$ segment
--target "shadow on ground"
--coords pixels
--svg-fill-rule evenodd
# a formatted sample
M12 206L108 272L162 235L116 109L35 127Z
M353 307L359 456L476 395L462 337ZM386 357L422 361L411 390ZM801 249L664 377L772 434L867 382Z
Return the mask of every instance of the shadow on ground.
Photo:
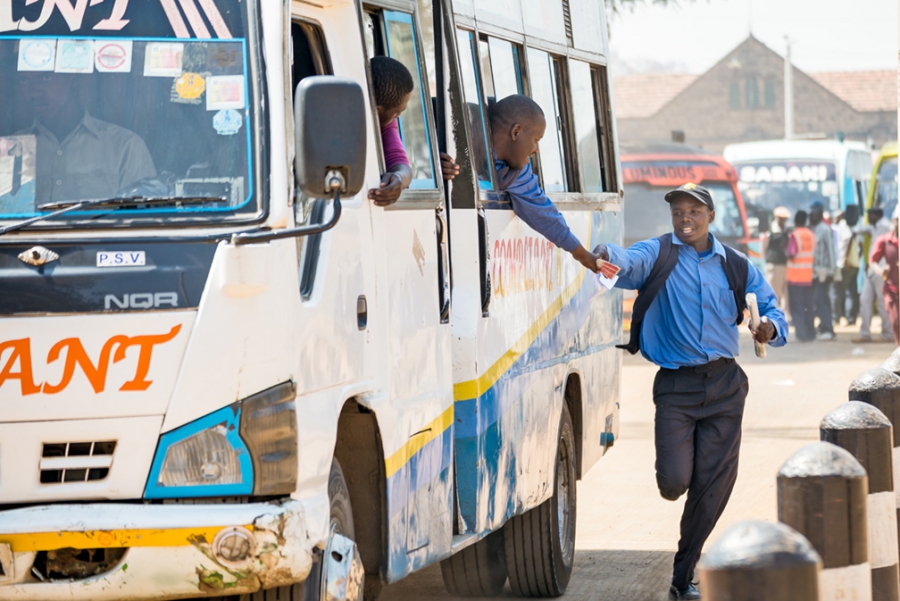
M584 601L668 601L668 587L671 576L673 553L669 551L583 550L577 550L576 554L575 567L566 593L562 599ZM378 601L414 601L422 600L449 601L460 598L450 596L444 589L439 564L416 573L397 583L384 588ZM501 598L514 598L507 583Z

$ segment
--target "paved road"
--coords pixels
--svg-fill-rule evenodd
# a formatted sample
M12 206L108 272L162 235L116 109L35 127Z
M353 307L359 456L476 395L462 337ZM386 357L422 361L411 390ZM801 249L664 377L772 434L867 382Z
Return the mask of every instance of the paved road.
M654 470L652 382L656 368L639 358L627 358L624 367L620 438L613 449L589 472L579 486L576 565L565 599L575 601L662 601L666 599L683 500L669 503L660 497L656 488ZM746 407L740 472L732 499L710 541L714 541L726 526L745 519L777 519L775 477L782 464L798 448L818 438L818 423L827 412L846 400L847 386L860 372L879 365L893 351L893 344L852 345L853 331L840 328L837 341L789 345L783 349L770 349L767 360L755 358L748 335L743 337L741 364L750 377L750 393ZM443 587L439 566L433 566L383 590L383 601L452 600Z

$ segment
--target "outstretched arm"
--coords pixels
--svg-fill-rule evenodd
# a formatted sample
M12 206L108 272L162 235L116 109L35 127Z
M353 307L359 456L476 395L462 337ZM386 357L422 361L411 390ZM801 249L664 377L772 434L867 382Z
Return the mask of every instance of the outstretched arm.
M620 268L616 288L638 290L644 285L659 255L659 242L656 237L636 243L627 249L613 244L600 244L594 250L595 254Z

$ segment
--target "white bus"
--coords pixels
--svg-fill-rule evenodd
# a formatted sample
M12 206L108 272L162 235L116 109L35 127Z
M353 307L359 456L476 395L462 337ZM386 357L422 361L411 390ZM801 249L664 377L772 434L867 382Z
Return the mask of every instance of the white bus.
M576 483L614 443L618 427L622 294L604 290L579 264L519 221L494 181L486 116L491 101L519 91L538 100L549 119L534 169L584 245L622 239L621 180L606 61L608 45L602 2L542 0L303 0L0 0L0 316L0 600L235 598L239 599L374 599L383 585L439 561L448 591L469 596L498 594L507 580L515 594L552 597L565 591L574 560ZM413 171L413 185L389 208L376 207L366 195L380 180L384 161L368 66L373 55L389 55L408 66L416 86L399 126ZM440 178L439 149L454 155L462 171L449 185Z
M871 155L863 142L831 140L776 140L727 145L724 151L725 159L733 165L738 174L740 189L748 209L763 210L769 213L777 206L785 206L793 212L800 209L807 210L813 200L821 200L828 211L836 212L851 204L862 205L867 197L868 183L872 168Z

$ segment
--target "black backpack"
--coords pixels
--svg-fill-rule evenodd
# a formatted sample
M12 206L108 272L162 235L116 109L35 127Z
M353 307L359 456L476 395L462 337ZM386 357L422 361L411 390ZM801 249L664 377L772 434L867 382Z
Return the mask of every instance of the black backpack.
M669 276L678 263L678 251L672 241L673 233L668 233L657 238L660 245L658 257L645 283L639 290L633 309L629 344L615 346L625 350L634 355L640 350L639 345L642 322L646 313L665 284ZM747 279L749 271L749 263L747 257L724 244L726 258L724 269L729 286L733 292L737 310L736 326L742 325L744 312L747 308L745 296Z

